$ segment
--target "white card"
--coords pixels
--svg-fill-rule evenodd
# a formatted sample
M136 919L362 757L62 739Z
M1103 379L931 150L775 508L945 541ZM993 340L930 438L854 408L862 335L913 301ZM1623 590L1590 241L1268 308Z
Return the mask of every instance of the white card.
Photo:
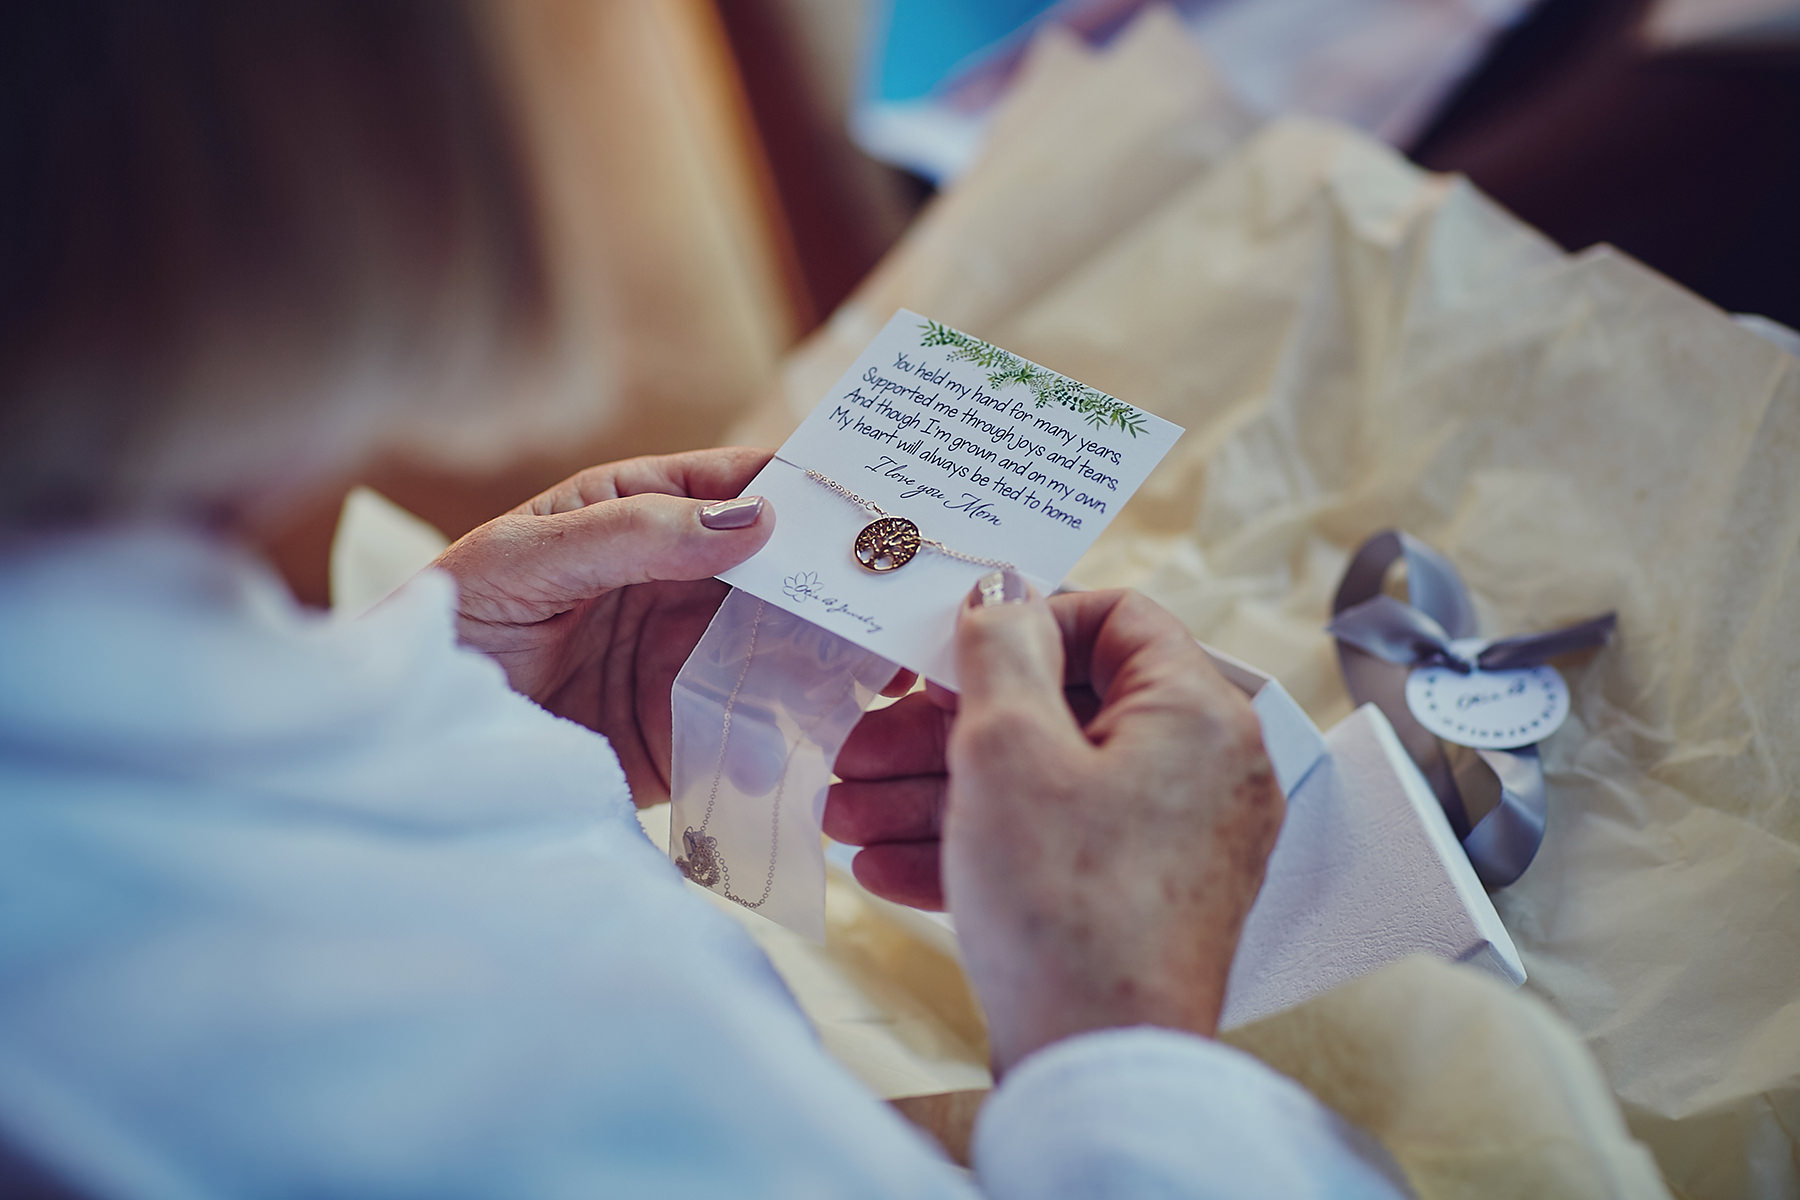
M763 551L719 578L945 685L955 687L951 642L958 607L979 578L995 568L980 560L1009 563L1042 591L1052 591L1174 444L1182 428L991 345L901 309L746 489L773 503L777 529ZM904 518L955 555L926 545L896 570L870 572L853 555L857 537L883 513ZM805 474L814 470L879 510L858 503Z

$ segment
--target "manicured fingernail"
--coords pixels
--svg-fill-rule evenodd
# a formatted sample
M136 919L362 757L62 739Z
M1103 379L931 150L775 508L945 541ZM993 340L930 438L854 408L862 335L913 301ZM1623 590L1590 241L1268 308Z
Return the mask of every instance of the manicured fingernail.
M707 505L699 510L699 520L704 527L714 530L733 530L745 528L752 525L758 520L764 505L764 498L759 496L744 496Z
M1010 568L995 570L979 579L968 601L973 608L1008 603L1019 603L1027 600L1028 588L1023 578Z

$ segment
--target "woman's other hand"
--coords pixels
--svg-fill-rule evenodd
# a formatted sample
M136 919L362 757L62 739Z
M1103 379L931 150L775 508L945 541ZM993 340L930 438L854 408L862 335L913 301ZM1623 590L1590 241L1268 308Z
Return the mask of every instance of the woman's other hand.
M1037 599L1013 577L988 579L962 615L956 641L962 696L919 693L865 718L844 748L826 814L827 833L865 847L855 862L858 877L880 895L926 907L948 905L956 920L969 975L989 1018L994 1064L1001 1071L1043 1045L1085 1030L1139 1024L1215 1033L1230 962L1285 811L1252 711L1175 618L1139 594L1114 591Z
M618 754L638 804L666 799L670 741L671 683L728 591L712 576L750 557L766 543L775 522L770 506L754 496L734 500L772 455L766 450L720 449L668 456L636 458L585 470L458 540L435 562L457 580L459 638L502 664L513 687L551 711L607 735Z

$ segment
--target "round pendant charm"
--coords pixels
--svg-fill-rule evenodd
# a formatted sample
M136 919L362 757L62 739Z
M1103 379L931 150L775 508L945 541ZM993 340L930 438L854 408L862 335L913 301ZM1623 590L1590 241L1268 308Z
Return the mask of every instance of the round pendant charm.
M903 566L915 556L921 545L921 537L917 526L904 518L888 516L875 520L860 532L854 543L854 554L858 562L866 569L873 572L887 572Z

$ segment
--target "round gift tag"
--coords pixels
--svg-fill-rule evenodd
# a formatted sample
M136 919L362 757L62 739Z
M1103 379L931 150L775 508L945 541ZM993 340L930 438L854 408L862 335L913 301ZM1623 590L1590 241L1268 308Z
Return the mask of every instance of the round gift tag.
M1511 749L1537 743L1556 731L1569 712L1568 687L1554 667L1543 665L1519 670L1458 672L1444 667L1423 667L1410 672L1404 694L1413 716L1428 730L1447 741L1482 749Z

